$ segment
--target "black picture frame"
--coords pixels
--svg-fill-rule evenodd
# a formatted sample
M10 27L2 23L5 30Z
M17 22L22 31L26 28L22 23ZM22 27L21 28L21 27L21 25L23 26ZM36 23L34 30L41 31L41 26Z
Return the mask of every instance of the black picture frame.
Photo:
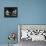
M18 7L4 7L4 17L18 17Z

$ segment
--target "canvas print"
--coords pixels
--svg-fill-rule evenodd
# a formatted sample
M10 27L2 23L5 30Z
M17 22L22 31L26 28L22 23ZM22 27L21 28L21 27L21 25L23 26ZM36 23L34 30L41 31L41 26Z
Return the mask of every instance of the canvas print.
M16 7L5 7L4 10L4 16L7 17L17 17L18 15L18 8Z
M46 41L46 25L21 25L20 28L20 40L25 40L38 41Z

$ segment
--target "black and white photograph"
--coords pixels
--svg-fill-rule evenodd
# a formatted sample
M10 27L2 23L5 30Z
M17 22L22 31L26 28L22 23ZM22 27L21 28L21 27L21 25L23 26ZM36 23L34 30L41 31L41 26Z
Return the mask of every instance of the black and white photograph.
M17 17L18 15L18 8L16 7L5 7L4 10L4 16L7 17Z

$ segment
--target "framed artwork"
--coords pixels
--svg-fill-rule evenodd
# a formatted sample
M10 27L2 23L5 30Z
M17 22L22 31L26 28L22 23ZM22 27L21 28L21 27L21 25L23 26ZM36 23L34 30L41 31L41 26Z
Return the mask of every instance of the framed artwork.
M4 17L17 17L18 15L18 8L16 7L4 7Z

